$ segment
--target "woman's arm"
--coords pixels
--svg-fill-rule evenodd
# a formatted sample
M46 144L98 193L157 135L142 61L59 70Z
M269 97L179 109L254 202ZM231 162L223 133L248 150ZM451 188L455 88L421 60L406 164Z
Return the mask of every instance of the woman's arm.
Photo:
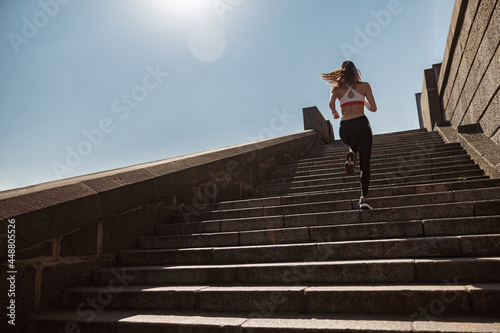
M367 103L365 100L365 105L368 110L374 112L378 111L377 110L377 106L370 86L369 83L366 82L367 87L366 88L367 90L366 97L368 101Z
M331 92L329 104L331 110L335 120L340 118L340 116L336 110L335 106L335 102L338 97L336 91L335 91L332 86Z

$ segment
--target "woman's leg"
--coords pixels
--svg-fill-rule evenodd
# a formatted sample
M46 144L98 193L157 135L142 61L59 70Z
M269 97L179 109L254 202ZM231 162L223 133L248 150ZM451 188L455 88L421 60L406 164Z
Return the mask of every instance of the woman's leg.
M367 195L371 177L370 167L370 163L372 147L372 135L371 126L366 118L366 121L360 124L358 128L359 142L359 159L361 174L361 194L366 197Z
M351 124L342 124L341 122L339 131L340 139L349 147L349 151L347 152L346 159L345 172L349 175L354 175L354 163L356 159L356 155L358 152L358 142L355 129Z

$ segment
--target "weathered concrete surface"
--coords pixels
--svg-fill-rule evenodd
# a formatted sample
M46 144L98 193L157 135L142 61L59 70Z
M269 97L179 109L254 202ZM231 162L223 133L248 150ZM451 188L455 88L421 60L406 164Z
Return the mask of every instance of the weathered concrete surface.
M482 126L476 123L463 126L463 125L458 128L453 127L449 122L441 122L436 127L436 131L442 136L446 143L458 142L468 153L475 162L492 178L500 178L500 145L495 142L482 132ZM471 133L466 130L467 126L477 130ZM495 117L500 118L498 110Z
M324 143L321 133L310 130L275 138L118 169L23 188L0 192L0 219L4 228L9 220L16 220L16 264L19 272L16 298L22 308L17 312L18 328L22 330L25 320L30 313L60 308L62 294L66 289L76 285L89 283L92 271L105 265L112 266L115 262L115 255L120 250L138 248L138 236L153 235L158 222L168 222L171 213L188 204L192 210L187 212L196 216L203 211L203 206L224 200L237 200L255 195L256 187L277 164L300 159L315 145ZM0 238L0 257L7 259L7 238ZM185 256L172 257L184 260ZM196 203L202 204L199 210Z
M500 71L500 51L497 47L500 43L500 4L496 1L461 1L456 1L438 84L439 94L446 118L455 128L464 125L478 123L482 125L485 136L500 145L499 137L495 135L500 127L499 107L497 94L500 83L497 76Z

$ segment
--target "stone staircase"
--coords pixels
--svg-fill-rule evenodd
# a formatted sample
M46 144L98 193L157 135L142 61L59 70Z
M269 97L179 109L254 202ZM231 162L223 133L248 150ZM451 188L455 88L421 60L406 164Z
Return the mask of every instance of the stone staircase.
M92 276L93 285L66 290L63 301L65 310L32 317L28 326L30 332L231 332L500 332L500 179L491 179L480 170L458 144L445 144L437 133L416 130L375 136L372 158L372 179L369 200L375 211L358 211L359 173L348 177L343 170L346 147L340 142L315 147L303 160L278 166L253 199L211 204L198 214L178 214L171 217L169 223L158 224L155 237L139 237L139 249L122 251L117 256L117 267L97 270Z

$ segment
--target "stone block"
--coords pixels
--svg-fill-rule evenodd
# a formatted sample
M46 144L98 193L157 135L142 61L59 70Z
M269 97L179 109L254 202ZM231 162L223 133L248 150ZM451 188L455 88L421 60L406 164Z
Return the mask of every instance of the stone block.
M54 310L62 307L62 297L65 290L72 287L89 284L91 280L91 272L94 270L104 266L109 266L114 264L115 258L88 258L86 259L74 260L66 262L57 262L42 264L41 268L41 282L40 311Z
M333 225L346 224L357 223L361 222L360 217L360 212L356 210L357 211L353 211L337 212L304 214L294 215L288 215L284 217L284 226L287 227L314 226L327 225Z
M461 251L463 256L496 256L500 255L500 236L496 235L479 235L477 236L460 236L460 245Z
M358 224L334 226L318 227L310 227L310 236L312 241L317 242L348 241L346 240L350 240L377 239L407 237L416 237L423 236L421 221L412 221L414 222L374 223Z
M185 285L226 284L233 284L236 280L236 266L225 266L219 267L208 265L207 266L167 267L162 267L154 266L135 268L99 269L95 271L93 276L95 285L107 285L112 281L117 280L117 276L126 276L129 285Z
M314 260L316 257L316 248L315 244L302 244L298 245L254 246L239 247L237 248L213 248L213 261L219 263L239 263L268 262L280 262L293 261Z
M474 208L475 214L478 216L491 215L500 215L500 200L487 200L485 201L480 201L474 202Z
M479 217L457 218L447 218L431 220L423 220L424 232L426 236L460 235L487 234L493 234L500 233L500 217L496 216L489 217Z
M494 98L492 98L490 103L484 111L483 116L479 121L484 130L484 134L489 138L490 138L496 133L500 126L500 120L498 116L498 113L500 109L500 92L497 92Z
M464 287L446 286L411 286L378 286L356 287L317 287L307 288L305 292L306 304L306 312L319 313L379 313L414 315L418 314L420 308L425 309L439 307L439 316L457 315L462 316L472 316L471 301L470 296Z
M211 253L212 249L195 249L197 250L186 249L176 250L162 250L140 251L135 251L131 250L118 252L117 257L117 261L119 265L128 266L159 265L164 265L168 264L177 265L204 264L211 263L212 259Z
M19 189L2 192L0 199L0 216L7 218L15 218L17 239L16 246L18 250L25 248L67 232L86 224L99 220L101 216L99 199L96 192L83 183L76 183L57 186L61 182L56 182L33 186L27 189Z
M64 235L60 241L59 257L74 256L80 257L83 256L93 256L97 255L98 233L97 221L93 223L88 224L81 227L70 234Z
M212 287L199 291L200 310L205 311L228 312L242 312L266 310L272 313L277 312L302 312L302 291L305 287L252 287Z
M456 238L428 238L424 239L385 240L369 241L359 241L318 244L318 255L328 253L328 260L366 259L367 258L377 259L388 258L416 258L433 257L460 256L460 251L459 240Z
M103 286L99 287L80 287L67 290L64 295L64 304L65 308L77 308L81 303L81 312L88 312L96 309L86 300L96 300L96 304L104 310L115 309L153 309L164 310L168 309L183 310L194 310L196 306L196 293L207 287L194 286L149 287L139 286L129 286L125 288L114 286Z
M167 224L157 224L155 227L155 235L161 236L162 235L166 236L173 235L177 235L198 233L221 232L219 220L212 222L197 222L189 223Z
M240 231L255 230L270 229L283 228L283 216L265 216L267 217L253 218L242 218L231 220L232 219L220 221L221 229L222 232L231 231Z
M21 250L16 250L16 260L44 257L52 257L56 255L53 253L54 247L54 243L57 239L50 239L52 240L45 241L37 244L31 247L26 248Z
M232 219L248 217L257 217L266 216L264 208L255 207L251 207L251 208L228 210L211 212L204 215L204 219L210 220L223 219L223 220L228 219ZM272 213L268 215L277 215Z
M212 247L217 246L221 247L228 246L237 246L239 243L239 232L231 232L233 233L228 233L193 235L163 236L139 237L139 246L143 249L157 249L180 248L203 247Z
M426 283L441 283L446 282L450 283L454 281L458 283L489 282L498 282L498 272L500 269L500 261L494 258L490 259L486 258L473 258L469 259L417 259L415 262L415 274L417 282Z
M103 238L102 241L102 251L106 254L115 254L118 250L134 248L137 248L137 239L138 235L153 235L155 226L157 222L157 208L151 204L132 211L130 211L122 215L111 217L102 221Z
M459 202L464 201L484 200L488 200L498 198L500 198L500 187L494 187L490 188L486 188L469 190L454 191L453 196L454 194L455 201Z
M271 245L282 244L301 243L305 243L309 241L309 232L307 227L300 228L276 229L268 229L264 231L250 231L240 232L240 245Z
M470 290L472 298L472 304L474 316L485 316L498 318L500 315L500 291L497 284L491 285L487 284L483 285L479 284L474 284L476 285L470 287Z

